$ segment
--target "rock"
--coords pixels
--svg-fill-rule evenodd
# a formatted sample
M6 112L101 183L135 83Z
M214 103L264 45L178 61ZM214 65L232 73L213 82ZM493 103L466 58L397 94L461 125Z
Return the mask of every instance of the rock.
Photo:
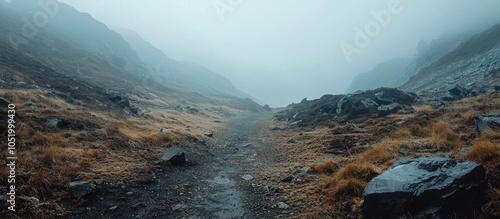
M390 104L394 102L394 98L386 97L385 92L386 91L381 91L383 92L376 93L375 96L376 100L375 101L379 104L381 105Z
M397 151L402 155L405 156L409 156L408 155L410 152L410 150L406 148L401 148Z
M477 131L482 135L489 130L500 130L500 114L482 114L484 115L480 115L476 116L475 120Z
M290 175L285 178L280 181L284 182L291 182L296 179L296 177L292 175Z
M269 189L270 192L273 193L278 193L280 191L280 187L278 186L271 186Z
M341 114L345 104L348 103L349 99L348 101L347 96L345 96L337 102L337 107L336 112L337 114Z
M252 180L254 177L250 175L244 175L242 176L241 177L241 178L247 181Z
M112 206L114 207L110 207L109 210L113 211L117 209L118 206Z
M497 85L493 88L497 91L500 91L500 85Z
M186 163L185 154L183 151L177 148L169 148L163 155L161 158L161 160L168 161L173 165L182 165Z
M206 131L205 133L204 131L204 135L208 137L213 137L214 133L210 131Z
M2 98L0 98L0 109L1 109L3 110L8 108L8 105L12 104L6 100Z
M456 85L455 87L449 90L448 91L451 96L461 99L462 98L468 97L472 95L472 90L468 89L465 88L459 85Z
M269 129L269 130L274 131L282 131L283 129L278 127L274 125L272 125Z
M485 169L481 166L472 162L467 162L459 163L452 159L440 157L411 159L405 158L398 161L382 174L376 177L368 184L363 193L364 199L362 206L362 210L365 218L394 218L405 216L412 218L442 218L455 217L454 214L463 215L473 214L475 207L480 206L480 197L483 197L483 184L485 180Z
M361 100L361 102L365 108L368 108L376 107L380 106L376 103L378 102L376 102L370 98L365 98L367 99Z
M389 105L384 105L377 108L379 117L380 116L385 116L390 114L394 114L398 112L398 111L402 109L402 106L398 104L391 104Z
M131 147L133 148L137 148L139 146L137 142L130 140L126 143Z
M76 182L71 182L69 186L69 190L72 197L78 198L86 196L94 192L95 191L95 187L91 182L83 181L74 181Z
M61 121L60 119L54 118L48 118L46 122L47 127L48 126L57 127L58 125Z
M293 173L295 174L307 174L309 171L310 170L309 167L305 166L303 167L302 167L298 169Z
M108 99L112 101L113 102L117 102L122 100L123 98L121 94L117 92L113 91L109 91L111 92L108 92Z
M129 196L135 194L132 192L127 192L127 196L128 194Z
M0 201L5 201L6 199L4 195L0 195Z
M264 108L265 111L270 111L273 109L267 104L265 104L263 108Z
M172 209L174 211L181 211L188 208L188 206L184 204L177 204L173 206Z
M170 133L170 129L165 128L161 128L160 131L161 132L165 134L166 134Z
M292 138L291 140L290 138L287 142L287 143L292 144L297 142Z
M102 179L94 179L95 184L98 185L102 185L104 182L104 180Z
M188 112L193 113L198 113L199 111L199 109L195 107L191 106L187 106L186 109Z
M277 205L278 208L281 209L288 209L290 206L287 204L283 202L279 202Z

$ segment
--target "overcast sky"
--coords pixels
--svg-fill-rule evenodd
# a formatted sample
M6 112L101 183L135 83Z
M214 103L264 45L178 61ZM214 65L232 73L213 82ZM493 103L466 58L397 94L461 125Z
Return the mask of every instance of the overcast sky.
M372 69L377 63L399 57L407 57L414 53L418 41L436 38L445 33L456 33L472 29L485 29L500 21L500 1L496 0L372 0L225 0L149 0L145 1L119 0L59 0L69 4L79 10L88 13L111 28L117 27L135 30L145 39L162 50L170 57L177 60L197 62L230 79L237 87L257 99L275 106L284 106L292 102L298 102L305 97L309 99L317 98L328 93L344 93L356 74ZM363 32L361 39L357 33L357 27Z

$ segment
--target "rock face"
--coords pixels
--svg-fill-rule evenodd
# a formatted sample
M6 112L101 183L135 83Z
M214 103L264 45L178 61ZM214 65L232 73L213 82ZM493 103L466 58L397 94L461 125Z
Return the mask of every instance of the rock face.
M390 167L387 171L373 179L364 190L364 199L362 206L364 217L368 219L374 218L397 218L403 216L409 216L412 218L447 218L446 216L454 215L470 217L480 204L483 190L483 183L485 179L485 169L481 166L472 162L457 163L455 160L441 157L431 157L433 158L403 159L398 161Z
M481 135L491 129L494 130L500 130L500 114L487 114L483 115L480 115L476 116L476 126L478 131Z
M73 197L78 198L86 196L94 192L95 188L95 187L91 182L81 181L70 182L69 190L72 196Z
M183 151L177 148L169 148L168 150L164 152L163 157L162 155L161 160L168 161L173 165L182 165L186 163L185 154Z

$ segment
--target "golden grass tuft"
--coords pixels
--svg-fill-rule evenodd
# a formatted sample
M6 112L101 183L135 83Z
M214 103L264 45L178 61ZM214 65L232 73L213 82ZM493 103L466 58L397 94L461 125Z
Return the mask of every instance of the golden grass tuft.
M483 165L488 169L491 169L500 164L500 144L492 142L485 138L479 138L474 141L472 146L465 156L465 159L471 160Z
M328 175L332 174L338 169L338 165L332 160L328 160L328 161L321 163L316 163L309 165L309 166L311 173L316 174L328 174Z
M430 114L432 112L433 108L431 105L422 105L414 107L414 110L416 114Z
M431 126L432 132L430 139L430 145L440 150L448 150L456 148L460 146L461 145L460 138L455 132L452 128L450 124L444 121L439 121L435 123Z
M327 194L331 197L331 201L335 203L340 203L343 201L349 201L356 197L361 197L364 189L366 187L367 183L368 182L363 181L353 178L349 178L347 179L343 179L335 183L334 187Z
M367 182L374 178L376 176L380 174L380 172L376 166L370 163L363 162L361 163L351 163L339 169L339 171L335 173L334 178L335 181L339 181L349 179L354 179L362 181Z

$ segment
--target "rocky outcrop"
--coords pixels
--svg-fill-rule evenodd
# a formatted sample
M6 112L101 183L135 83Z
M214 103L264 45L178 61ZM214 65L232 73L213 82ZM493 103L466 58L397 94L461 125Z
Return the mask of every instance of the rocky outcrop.
M395 113L402 109L411 109L411 104L415 103L419 99L414 93L406 93L396 89L390 88L379 88L379 89L356 93L348 95L326 95L316 100L309 101L305 99L300 104L292 104L287 109L276 114L277 119L283 121L288 121L290 126L298 125L299 126L304 126L328 124L333 120L340 121L346 121L356 119L362 119L371 118L379 116L384 116Z
M481 166L472 162L467 162L459 163L452 159L440 157L409 159L405 158L396 162L386 171L372 180L364 190L364 199L362 206L364 217L368 219L375 218L397 218L403 216L408 216L411 218L449 218L446 216L461 216L468 217L472 215L481 202L480 198L484 189L483 184L485 177L485 169Z

